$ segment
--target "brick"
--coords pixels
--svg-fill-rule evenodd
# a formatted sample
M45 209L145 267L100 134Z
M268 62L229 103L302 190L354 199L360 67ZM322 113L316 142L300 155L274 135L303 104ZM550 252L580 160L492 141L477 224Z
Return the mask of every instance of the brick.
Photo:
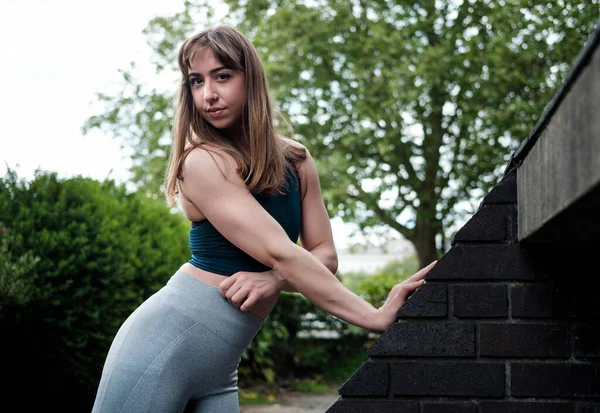
M452 247L439 261L432 269L427 276L427 280L533 280L535 276L534 272L530 270L530 265L523 249L517 244L512 245L460 246Z
M588 269L594 267L596 257L600 248L600 241L584 243L566 239L564 243L537 245L540 251L536 253L539 257L540 276L550 280L553 288L554 307L560 306L565 308L573 318L600 318L600 307L598 304L598 289L593 286L593 282L596 271Z
M548 266L552 268L552 272L549 272L548 268L541 268L541 273L550 280L552 298L553 316L565 316L576 319L581 318L592 320L600 320L600 306L597 305L598 297L598 290L591 285L591 278L587 278L590 270L584 267L590 265L586 255L586 251L585 245L573 244L565 251L558 252L552 251L555 255L560 253L565 262L564 257L570 257L572 264L571 266L564 262L557 262L560 260L555 257L542 259L544 266ZM575 281L568 274L577 274L581 276L580 280ZM579 247L580 251L574 251L569 248L575 248L575 245ZM588 254L592 257L596 255L598 251Z
M441 361L437 362L429 361L392 362L391 387L393 396L433 396L450 397L455 396L478 397L501 397L505 395L505 368L504 363L460 362Z
M582 283L574 283L577 285L574 289L572 297L574 302L573 311L573 317L578 318L583 318L591 320L595 320L595 322L600 322L600 305L598 305L598 289L594 288L590 278ZM583 274L587 273L588 270Z
M574 347L574 353L576 357L600 357L600 323L594 324L578 324L573 327Z
M425 323L408 322L393 324L387 332L381 336L368 351L369 356L425 357L462 357L475 356L475 328L473 324L453 323Z
M511 308L512 317L523 318L548 318L559 315L556 308L553 308L553 295L551 285L547 284L522 284L520 285L510 286ZM562 315L567 315L563 310Z
M573 316L576 318L581 318L592 319L600 321L600 307L597 303L598 298L597 295L597 289L592 288L586 293L590 296L578 295L576 298L576 303Z
M513 170L502 178L491 190L484 198L482 201L482 206L490 204L501 203L517 203L517 191L516 170Z
M413 293L401 308L397 311L397 318L447 317L448 311L448 297L446 284L442 283L426 283Z
M431 402L423 402L423 413L477 413L477 405L473 402L451 402L447 401L445 402L439 402L435 403Z
M419 408L418 403L413 401L389 400L340 400L335 402L325 413L419 413Z
M480 325L480 356L501 357L513 357L522 358L526 357L547 358L566 358L570 357L569 338L569 332L566 325L548 324L522 324L486 323Z
M512 240L510 241L518 242L518 208L519 207L515 206L515 213L509 217L508 227L507 240Z
M509 222L516 219L516 206L486 206L477 211L461 228L455 235L451 244L454 246L457 242L478 241L495 241L502 242L508 239L509 233Z
M600 397L599 379L600 375L600 365L596 364L548 363L511 363L511 392L513 397Z
M453 291L453 314L457 317L461 318L474 317L484 318L503 317L507 317L508 313L508 304L507 289L506 285L494 285L487 284L483 285L455 285L452 287Z
M587 403L583 404L578 404L576 409L576 413L600 413L600 403Z
M574 404L565 402L538 402L534 401L520 402L496 401L484 401L479 404L479 409L478 413L574 413Z
M367 361L342 385L338 392L341 396L384 396L388 395L389 383L389 364L386 362L379 362Z

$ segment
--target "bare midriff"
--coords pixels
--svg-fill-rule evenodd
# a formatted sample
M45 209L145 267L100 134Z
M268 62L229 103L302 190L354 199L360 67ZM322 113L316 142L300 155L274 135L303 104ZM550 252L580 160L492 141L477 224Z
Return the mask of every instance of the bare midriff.
M190 275L204 283L218 288L221 282L222 282L230 277L218 274L217 274L203 270L187 262L181 266L179 270ZM247 311L259 318L264 319L268 316L276 304L279 297L279 293L271 297L260 299L250 308Z

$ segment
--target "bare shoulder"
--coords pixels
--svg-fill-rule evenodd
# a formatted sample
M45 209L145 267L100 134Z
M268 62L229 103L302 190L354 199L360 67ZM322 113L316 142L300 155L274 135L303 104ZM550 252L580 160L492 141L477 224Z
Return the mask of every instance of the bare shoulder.
M295 162L297 168L300 172L308 166L314 167L314 162L308 149L301 143L289 138L282 137L280 138L289 145L298 149L304 150L306 157L305 159L301 160Z
M302 144L301 143L289 138L284 137L280 137L282 140L291 146L292 146L299 149L303 149L307 151L307 148Z
M211 147L197 147L190 151L183 163L182 168L182 174L183 180L190 180L194 181L200 178L225 178L232 180L241 179L237 172L237 164L234 158L228 153L222 149Z
M181 179L178 183L180 196L187 208L187 215L195 218L192 220L200 220L206 217L203 205L212 198L230 198L241 190L246 191L246 185L238 172L237 163L233 157L223 149L199 147L190 151L183 162L181 173Z

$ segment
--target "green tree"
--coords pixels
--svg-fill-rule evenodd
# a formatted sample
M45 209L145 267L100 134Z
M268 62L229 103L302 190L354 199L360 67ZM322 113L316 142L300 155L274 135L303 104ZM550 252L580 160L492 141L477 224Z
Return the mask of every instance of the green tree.
M160 288L189 255L187 240L188 225L181 215L172 213L164 203L133 193L111 181L100 182L80 177L60 179L53 173L37 172L34 179L28 182L19 178L13 170L0 179L0 221L5 233L0 241L9 240L8 247L1 243L0 270L2 309L0 328L3 333L1 354L10 355L2 369L3 383L14 385L14 389L27 389L32 403L40 402L44 409L58 408L62 411L84 411L91 406L107 351L118 328L128 315L145 299ZM6 267L20 272L11 275L5 274ZM18 393L9 391L7 395L12 396Z
M64 410L61 400L67 398L74 411L85 411L94 396L106 354L117 330L128 315L145 299L162 287L175 270L189 258L188 237L189 224L180 213L170 210L162 200L154 200L141 193L132 193L111 181L100 182L86 178L59 179L55 173L38 172L32 182L23 181L10 169L0 180L0 330L4 334L0 351L13 356L0 375L17 387L43 389L36 393L46 408L55 405ZM315 322L344 334L351 326L315 308L300 294L286 294L281 297L277 306L243 356L240 365L240 379L245 382L255 379L277 382L287 375L293 376L296 367L294 346L299 331L313 329Z
M25 305L31 298L34 286L34 280L28 274L33 270L40 259L31 252L27 252L15 257L12 251L12 246L18 243L18 235L11 233L0 224L0 320L2 319L3 313L3 307L14 305Z
M454 226L475 210L475 204L497 181L514 150L535 125L599 20L598 0L565 0L549 1L500 0L462 1L356 0L225 0L231 11L220 23L236 24L250 36L263 56L276 102L294 127L294 137L305 144L317 159L329 213L359 224L363 230L393 229L414 244L421 267L437 258L441 240L449 237ZM158 193L168 149L172 92L144 91L129 71L122 74L128 95L100 96L107 106L105 113L90 118L83 129L102 127L115 135L134 134L140 163L136 181L151 193ZM207 2L187 3L184 13L151 21L147 30L158 70L172 69L177 46L184 36L212 23L197 12L211 9Z

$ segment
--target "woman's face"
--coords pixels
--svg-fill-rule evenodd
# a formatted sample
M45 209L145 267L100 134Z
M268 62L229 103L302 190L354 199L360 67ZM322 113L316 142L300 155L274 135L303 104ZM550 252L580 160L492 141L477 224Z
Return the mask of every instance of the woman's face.
M204 119L216 128L227 131L231 136L241 133L243 111L246 103L245 82L245 73L225 67L215 56L210 48L205 48L196 52L191 62L188 78L195 106L198 111Z

